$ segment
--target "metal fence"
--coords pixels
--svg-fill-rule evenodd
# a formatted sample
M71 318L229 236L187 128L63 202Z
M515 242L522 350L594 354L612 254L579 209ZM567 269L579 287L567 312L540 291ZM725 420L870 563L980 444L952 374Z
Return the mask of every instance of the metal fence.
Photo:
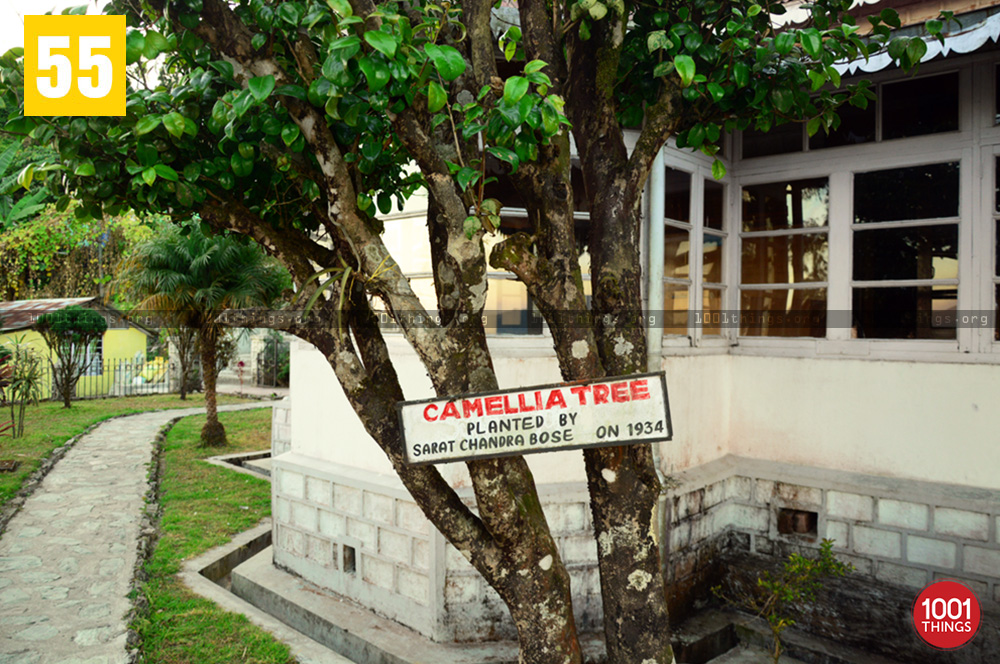
M178 386L172 374L170 364L166 359L158 357L148 361L140 362L123 359L108 359L99 363L95 361L80 378L75 387L74 399L83 399L152 394L164 394L175 390ZM42 393L47 393L54 401L61 398L55 389L55 382L50 375L49 387Z

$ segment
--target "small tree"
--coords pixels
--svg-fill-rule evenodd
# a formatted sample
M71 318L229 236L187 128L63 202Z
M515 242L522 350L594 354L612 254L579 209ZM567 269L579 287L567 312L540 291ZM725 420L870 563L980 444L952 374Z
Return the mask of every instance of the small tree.
M51 350L49 361L53 371L53 379L55 392L60 395L66 408L70 408L72 395L76 384L87 368L90 352L107 329L107 323L103 316L96 311L77 306L71 306L59 311L41 315L35 324L35 328L43 337Z
M203 445L225 445L225 431L217 416L216 383L220 350L224 351L228 330L217 324L216 319L225 309L270 305L291 284L287 272L257 246L232 234L205 235L197 225L183 229L168 227L137 249L125 264L118 278L118 286L133 296L143 299L138 307L154 310L174 325L197 330L206 404L207 420L200 437Z
M727 595L720 586L712 588L714 594L736 608L750 611L767 621L772 635L771 656L774 664L778 663L785 649L782 639L783 631L796 623L792 616L802 605L816 601L816 594L825 578L845 575L854 569L852 565L837 560L832 553L833 540L823 539L817 558L808 558L796 553L790 555L776 576L765 570L757 579L756 587L749 592Z

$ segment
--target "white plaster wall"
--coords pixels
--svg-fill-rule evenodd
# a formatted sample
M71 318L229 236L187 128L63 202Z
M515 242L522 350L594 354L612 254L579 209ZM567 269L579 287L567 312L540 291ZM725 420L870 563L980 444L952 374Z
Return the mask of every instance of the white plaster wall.
M1000 489L1000 408L996 408L1000 376L1000 367L983 365L731 356L730 452L742 456L877 475Z

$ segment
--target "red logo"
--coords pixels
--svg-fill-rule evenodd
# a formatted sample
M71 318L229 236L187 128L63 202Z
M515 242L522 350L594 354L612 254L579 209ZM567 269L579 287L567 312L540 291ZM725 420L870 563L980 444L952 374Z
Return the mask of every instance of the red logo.
M980 605L974 593L962 583L952 580L941 580L927 586L917 597L913 606L913 623L918 634L926 643L935 648L945 650L961 648L971 641L979 629L981 617Z

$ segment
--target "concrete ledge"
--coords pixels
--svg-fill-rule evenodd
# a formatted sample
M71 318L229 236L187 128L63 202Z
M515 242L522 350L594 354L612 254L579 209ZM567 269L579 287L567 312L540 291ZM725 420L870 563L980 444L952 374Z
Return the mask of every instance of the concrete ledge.
M518 644L514 641L460 644L435 642L412 630L352 603L349 599L336 596L272 565L272 550L268 548L240 565L232 572L232 591L269 614L278 615L290 626L359 664L415 664L432 662L436 664L516 664L518 660ZM598 635L583 635L581 642L586 661L599 661L603 656L603 641Z
M251 546L254 540L269 533L271 528L270 522L266 521L256 528L238 535L229 543L211 550L187 562L179 575L186 586L199 595L213 601L225 610L245 615L251 622L264 629L289 646L293 655L300 664L354 664L348 660L231 593L202 574L202 570L207 570L214 575L218 575L217 565L219 561L238 554L239 550Z

